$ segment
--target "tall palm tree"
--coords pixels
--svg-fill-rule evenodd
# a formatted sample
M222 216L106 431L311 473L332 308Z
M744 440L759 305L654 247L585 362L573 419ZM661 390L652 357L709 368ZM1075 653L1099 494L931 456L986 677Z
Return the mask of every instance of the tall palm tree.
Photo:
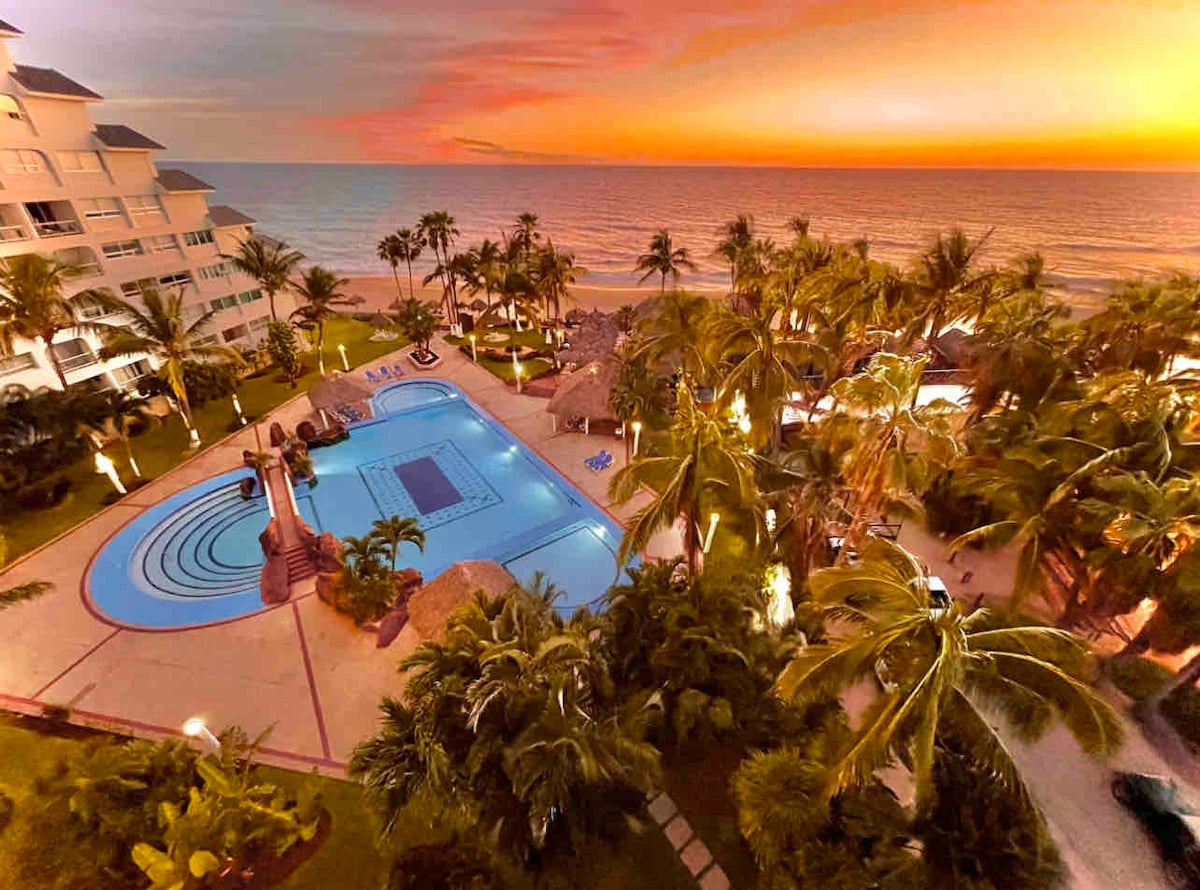
M577 276L586 274L587 270L576 264L574 254L570 251L557 249L551 240L547 240L546 246L539 252L536 268L536 278L546 304L546 315L556 318L561 317L561 304L570 298L570 286L575 284Z
M1123 728L1117 716L1084 679L1090 655L1084 642L1066 632L1044 626L1007 626L982 609L966 616L957 602L931 591L929 581L915 557L894 543L874 538L864 548L857 566L820 570L807 579L814 602L843 634L825 643L806 647L780 675L778 689L785 697L808 701L822 701L864 680L877 683L878 692L851 744L838 753L829 774L828 795L866 784L876 772L898 758L912 768L918 793L918 808L924 812L933 799L932 775L936 745L941 737L968 751L1026 801L1030 800L1002 734L988 715L999 710L1024 738L1043 735L1055 719L1061 720L1088 754L1107 755L1118 749Z
M512 231L512 241L519 246L520 252L525 270L530 273L536 243L541 239L538 214L534 212L523 212L518 215L516 224Z
M474 249L475 259L475 265L478 275L478 281L485 292L488 312L492 307L492 296L498 281L503 277L503 253L501 245L489 239L485 238L478 247Z
M655 533L672 526L682 514L685 522L685 550L689 572L695 576L700 548L699 524L723 505L745 510L755 502L754 455L744 439L735 433L724 419L712 418L697 406L691 392L691 381L685 376L678 386L676 417L660 455L640 457L620 469L611 481L609 490L612 500L618 504L628 502L644 485L656 492L653 501L634 515L621 542L617 558L623 563L646 546Z
M956 228L944 235L939 235L934 243L920 259L920 275L919 283L926 306L920 321L927 322L926 337L930 341L936 340L947 322L957 316L978 317L981 302L995 275L991 269L977 274L974 268L975 255L986 243L994 230L990 230L974 242L960 229Z
M192 361L222 360L241 365L242 359L238 352L230 347L218 345L199 345L194 341L202 336L212 321L214 312L205 313L189 325L184 320L182 291L164 299L157 290L147 290L142 293L141 305L107 294L99 294L97 298L106 309L128 315L129 321L107 335L100 355L106 359L121 356L147 354L158 363L178 403L180 412L189 428L195 428L184 377L185 364Z
M397 299L402 299L403 297L398 276L398 267L401 260L400 243L396 234L389 234L379 241L376 248L377 258L389 264L392 270L394 279L397 289Z
M731 292L738 293L745 253L754 243L754 218L747 214L740 214L733 220L726 222L719 231L721 239L715 252L730 264Z
M688 250L683 247L674 248L670 233L665 229L661 229L654 235L649 243L648 252L639 256L634 272L644 272L639 281L639 285L655 274L660 274L660 294L665 294L665 282L668 276L672 277L673 284L677 284L683 271L695 271L697 267L690 259Z
M450 272L450 250L459 234L454 217L446 211L431 211L422 215L418 221L417 233L433 249L438 276L443 282L443 298L447 303L447 318L453 324L457 324L457 299L454 276Z
M806 217L794 216L789 219L787 224L796 236L796 240L801 242L807 240L809 236L810 224L810 220Z
M41 339L63 389L67 389L68 385L59 359L52 347L54 338L63 331L98 334L107 330L109 326L86 322L78 317L75 300L80 304L94 300L95 291L86 291L69 300L64 293L66 284L75 271L75 267L37 254L24 254L0 261L0 352L10 351L16 338Z
M239 271L257 280L268 298L272 321L277 320L275 296L288 285L290 277L306 257L282 242L256 235L243 240L237 242L237 253L227 257Z
M685 373L693 374L698 373L701 357L697 334L704 319L713 308L714 303L704 296L678 291L658 297L654 311L637 323L637 342L631 355L645 355L657 362L675 358L680 362Z
M391 571L394 572L401 545L405 543L415 544L423 554L427 538L417 518L392 516L388 518L374 520L370 534L384 545L386 554L389 558Z
M291 283L293 289L304 302L290 315L290 320L315 331L319 373L325 375L323 352L325 321L338 315L333 306L346 303L346 298L338 289L349 283L348 279L342 278L318 265L314 265Z
M420 232L415 232L408 228L399 228L394 235L395 240L394 248L399 259L405 261L409 283L410 299L415 297L412 274L412 263L418 259L426 242Z
M136 477L141 478L141 471L133 453L131 435L133 429L154 419L145 399L120 389L105 391L101 396L102 400L100 404L103 414L98 423L84 424L84 431L92 437L98 448L106 440L118 439L122 443L130 467Z
M851 494L850 521L839 560L844 562L862 540L872 519L891 509L920 511L919 496L937 464L958 452L949 419L961 409L941 398L922 406L917 405L922 373L929 357L905 358L878 352L863 373L837 381L830 390L842 410L830 420L830 438L848 444L843 454L843 474Z

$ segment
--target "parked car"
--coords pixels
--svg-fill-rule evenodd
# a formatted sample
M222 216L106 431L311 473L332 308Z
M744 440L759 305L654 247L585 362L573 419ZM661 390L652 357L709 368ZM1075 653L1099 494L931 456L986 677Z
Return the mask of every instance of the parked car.
M1112 795L1133 813L1157 842L1169 877L1179 887L1200 889L1200 805L1187 799L1175 783L1163 777L1134 773L1117 772L1112 781Z

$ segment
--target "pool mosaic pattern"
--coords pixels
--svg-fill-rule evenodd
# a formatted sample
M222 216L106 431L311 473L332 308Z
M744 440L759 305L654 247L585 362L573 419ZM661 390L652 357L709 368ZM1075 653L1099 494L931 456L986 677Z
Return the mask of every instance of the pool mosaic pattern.
M453 384L436 380L403 381L379 390L373 398L377 419L352 425L350 440L312 453L319 485L295 489L300 512L314 529L341 537L366 535L375 519L394 515L418 517L427 536L424 553L409 545L403 546L399 564L416 568L429 580L459 560L490 559L504 565L522 582L540 571L567 595L557 603L562 612L596 602L618 577L615 555L622 529L502 425L477 407ZM125 626L156 628L199 626L262 610L257 585L263 560L257 539L269 516L264 498L241 499L236 486L250 471L240 470L204 481L153 507L126 526L98 553L87 582L91 601L101 613Z

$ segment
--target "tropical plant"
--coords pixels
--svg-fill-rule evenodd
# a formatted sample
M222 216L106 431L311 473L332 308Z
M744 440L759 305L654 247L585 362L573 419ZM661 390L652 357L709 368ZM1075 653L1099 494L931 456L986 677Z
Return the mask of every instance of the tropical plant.
M722 257L729 263L730 271L731 293L738 293L740 283L744 275L747 253L754 245L754 221L751 215L741 214L721 227L719 234L721 238L715 254Z
M990 230L977 240L972 241L961 229L956 228L945 234L939 234L934 243L920 258L918 283L924 308L917 320L929 342L935 341L948 323L958 317L977 317L986 311L987 301L995 274L991 269L976 274L973 264L977 253L986 243L994 230Z
M660 274L660 294L665 294L665 281L669 275L676 285L683 271L695 271L697 267L690 259L688 250L683 247L674 247L670 233L665 228L657 232L651 239L647 253L642 254L638 259L634 271L644 273L639 280L639 284L656 274Z
M487 311L490 312L492 305L492 295L497 286L497 282L503 277L503 267L504 261L501 245L488 239L484 239L478 247L472 250L476 275L476 291L480 289L484 290L486 297Z
M394 515L387 518L378 519L373 523L370 535L380 541L384 546L389 559L390 569L394 573L401 545L405 543L415 544L423 554L426 538L425 532L421 529L419 520L411 517L401 517Z
M403 303L397 316L397 323L407 338L417 345L419 356L425 356L431 352L430 344L439 323L427 304L411 297Z
M257 280L268 299L272 322L277 320L275 298L288 284L291 276L305 258L303 254L291 248L285 243L258 235L252 235L246 239L237 241L237 253L223 257L231 262L238 271Z
M16 338L42 341L62 388L66 390L68 386L60 359L52 347L54 339L62 332L71 332L78 336L84 334L104 334L110 326L85 321L78 316L78 306L94 301L99 291L87 290L68 299L63 291L77 268L37 254L23 254L0 261L0 355L11 352Z
M541 240L538 214L534 212L522 212L518 216L511 233L511 242L517 247L523 267L527 274L531 274L533 269L533 259L537 242Z
M658 428L666 425L669 389L667 377L654 372L644 354L632 357L620 353L618 360L620 364L618 375L609 396L609 404L619 420L625 425L625 438L627 447L632 439L631 423L638 422L650 427Z
M31 581L5 589L0 589L0 611L17 603L29 600L41 595L54 587L51 583L43 581ZM0 532L0 571L7 563L7 543L4 535Z
M457 297L454 277L449 270L450 250L459 234L454 217L445 211L432 211L422 215L418 223L417 235L427 243L434 252L435 262L435 275L441 279L443 284L443 298L447 305L447 318L456 324L457 316Z
M636 341L630 353L631 357L644 355L656 363L677 362L685 373L694 375L702 369L697 333L707 315L712 311L713 303L706 297L680 291L673 291L660 296L652 311L642 318L636 326Z
M299 353L299 349L292 325L286 322L272 321L268 325L267 350L273 361L283 374L292 388L296 388L297 380L303 369Z
M114 440L121 441L130 468L138 479L143 475L132 451L132 433L143 428L156 419L150 411L145 399L120 389L112 389L102 394L104 413L100 424L81 423L82 428L93 438L97 448L103 447L104 443Z
M338 290L349 283L348 279L340 278L317 264L302 274L301 279L291 281L291 286L303 303L290 315L290 320L302 328L307 328L315 331L319 374L325 375L323 348L326 320L337 316L334 306L346 303L346 297Z
M561 304L570 298L570 286L575 283L577 276L586 274L586 270L576 264L574 255L571 251L557 249L552 240L548 239L544 248L538 252L534 275L537 285L545 302L545 316L561 317Z
M727 505L737 510L754 507L756 492L754 476L755 457L742 436L725 421L708 416L695 402L687 377L678 385L676 417L659 455L639 457L619 470L610 483L609 492L614 503L622 504L631 499L643 485L655 491L654 499L632 517L618 551L618 560L623 564L644 548L655 533L673 526L682 514L684 522L684 547L689 575L695 577L701 544L699 523L719 513L721 506Z
M897 544L871 537L862 549L858 565L820 570L807 579L814 603L843 630L829 642L809 646L792 661L777 681L780 694L802 703L824 700L865 679L877 684L876 698L863 715L862 727L834 758L825 785L826 797L870 782L875 771L899 758L911 769L917 791L918 813L926 813L933 804L935 754L939 740L967 752L1031 807L1032 803L1003 735L986 715L1000 710L1015 734L1034 740L1060 719L1087 753L1100 757L1114 752L1122 740L1122 725L1113 711L1087 683L1090 656L1085 643L1061 629L1032 625L1010 625L984 609L965 616L958 603L931 590L928 578L915 558Z
M643 796L658 777L658 754L645 740L645 710L620 701L591 618L585 614L564 621L552 604L557 592L536 579L531 589L515 588L493 599L479 595L449 619L444 642L426 642L400 666L409 675L404 703L389 698L382 701L383 725L378 734L357 747L350 767L381 814L383 835L390 838L410 805L424 793L452 803L477 826L476 835L491 837L498 853L514 862L533 864L543 870L571 862L581 844L594 837L620 837L643 806Z
M227 361L236 365L242 364L240 354L230 347L213 344L197 344L212 321L214 313L207 312L189 324L185 321L182 292L164 298L155 290L142 291L141 305L107 294L98 295L97 300L110 311L124 314L127 318L122 327L108 333L100 354L104 359L129 355L149 355L159 366L159 373L169 385L187 425L194 428L189 397L184 377L185 367L189 361Z

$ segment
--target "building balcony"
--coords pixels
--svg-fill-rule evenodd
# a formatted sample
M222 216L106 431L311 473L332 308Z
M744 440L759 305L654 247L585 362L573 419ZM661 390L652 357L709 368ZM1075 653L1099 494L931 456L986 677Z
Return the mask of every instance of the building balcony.
M0 225L0 243L28 240L31 237L22 225Z
M67 357L59 360L59 365L64 372L71 371L97 364L99 360L95 354L88 350L88 351Z
M42 222L34 222L34 228L39 238L47 238L79 234L84 231L79 221L68 219L56 219Z

